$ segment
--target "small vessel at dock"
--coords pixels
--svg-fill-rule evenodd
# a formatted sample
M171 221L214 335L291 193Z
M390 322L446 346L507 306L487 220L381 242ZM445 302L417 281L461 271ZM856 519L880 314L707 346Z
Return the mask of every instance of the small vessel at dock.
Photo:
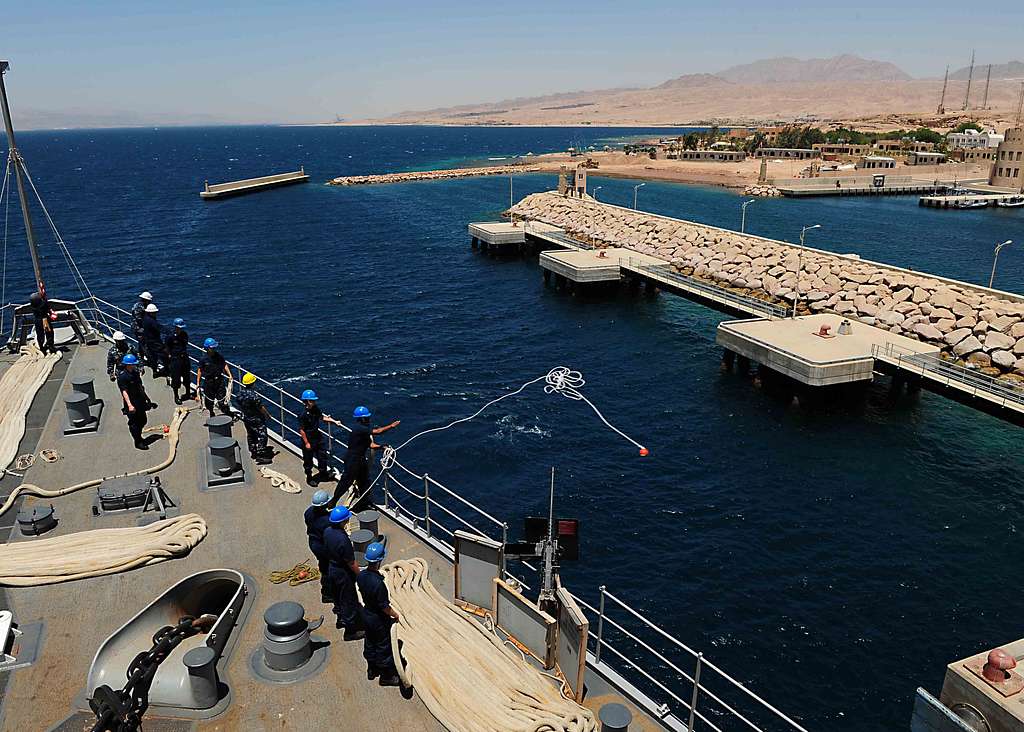
M1024 207L1024 196L1020 196L1002 200L996 202L996 206L1003 208L1017 208Z

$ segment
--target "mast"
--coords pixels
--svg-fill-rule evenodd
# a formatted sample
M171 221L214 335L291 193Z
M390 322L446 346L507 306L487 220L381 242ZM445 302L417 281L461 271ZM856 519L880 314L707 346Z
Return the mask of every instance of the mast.
M0 60L0 100L9 146L9 158L13 165L23 217L25 230L38 290L43 291L44 285L39 256L35 241L29 206L22 175L23 162L16 145L14 131L3 76L9 70L10 65L8 61Z
M973 72L975 63L975 52L972 48L972 53L969 72L969 76L967 86L964 103L962 108L965 112L969 107L969 98L973 76Z
M949 67L947 63L945 72L943 85L940 100L937 111L937 114L941 115L945 114L945 110L944 101L945 99L948 81L948 73Z
M989 109L988 104L989 90L992 64L989 64L987 70L986 81L983 102L981 109L985 110Z

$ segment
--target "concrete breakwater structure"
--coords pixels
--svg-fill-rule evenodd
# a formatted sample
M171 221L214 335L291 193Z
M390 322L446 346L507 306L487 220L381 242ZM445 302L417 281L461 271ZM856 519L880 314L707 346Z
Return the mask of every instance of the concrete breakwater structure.
M250 193L265 189L307 182L309 177L304 171L304 166L296 171L216 184L210 184L206 181L200 195L204 200L213 200Z
M896 335L935 346L946 364L965 367L1015 393L1024 387L1024 300L1022 296L900 268L700 224L549 193L539 193L525 197L511 209L514 216L560 227L568 235L592 246L621 248L659 259L667 269L696 282L782 309L791 309L795 297L800 314L833 313ZM876 344L876 361L910 359L917 356L900 344Z
M400 172L395 173L337 177L326 183L330 185L344 186L399 183L426 180L436 180L523 173L539 172L541 168L535 165L506 165L502 166L492 166L422 171Z

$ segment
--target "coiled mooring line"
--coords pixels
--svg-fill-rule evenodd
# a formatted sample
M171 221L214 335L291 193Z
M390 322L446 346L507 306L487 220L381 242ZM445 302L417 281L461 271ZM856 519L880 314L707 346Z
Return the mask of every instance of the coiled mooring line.
M586 382L581 372L564 366L556 366L545 374L528 381L513 391L489 401L471 415L457 419L444 426L429 428L413 435L397 447L384 446L380 460L381 470L356 502L361 501L371 490L383 474L397 464L419 479L423 478L400 464L397 459L397 453L418 438L431 433L443 431L462 423L468 422L478 417L490 407L508 398L519 395L529 387L543 381L545 394L559 394L569 399L586 403L607 427L638 448L641 458L650 454L648 449L608 421L597 406L586 397L581 391Z

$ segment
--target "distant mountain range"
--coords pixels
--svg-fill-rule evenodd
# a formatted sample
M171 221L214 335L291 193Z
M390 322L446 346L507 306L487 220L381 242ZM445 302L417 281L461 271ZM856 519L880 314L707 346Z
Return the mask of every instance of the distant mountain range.
M892 63L866 59L853 55L846 54L828 58L816 58L803 60L791 57L782 57L760 60L719 71L714 75L729 82L744 84L866 81L907 81L913 77Z
M992 64L991 79L1024 79L1024 62L1018 61L1011 61L1007 63ZM952 80L965 81L969 78L970 67L966 66L951 73L949 77ZM974 70L974 80L984 80L988 71L988 64L976 64Z

